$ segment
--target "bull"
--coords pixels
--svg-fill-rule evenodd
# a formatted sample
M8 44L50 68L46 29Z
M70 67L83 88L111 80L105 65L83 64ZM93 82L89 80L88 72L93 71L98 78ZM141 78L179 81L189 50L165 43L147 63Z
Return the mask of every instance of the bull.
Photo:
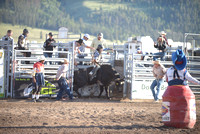
M106 96L109 100L110 96L110 92L109 87L113 81L114 82L115 82L117 86L117 87L121 86L121 83L123 83L123 79L120 79L120 76L114 68L110 65L101 65L100 69L98 70L95 78L90 81L89 74L89 72L91 72L93 68L94 67L90 67L84 70L82 69L79 70L74 72L74 81L73 85L74 87L74 91L79 95L77 96L81 97L81 95L78 91L78 89L87 85L89 85L96 84L96 83L100 85L100 92L98 97L100 97L101 96L104 89L104 87L106 92Z

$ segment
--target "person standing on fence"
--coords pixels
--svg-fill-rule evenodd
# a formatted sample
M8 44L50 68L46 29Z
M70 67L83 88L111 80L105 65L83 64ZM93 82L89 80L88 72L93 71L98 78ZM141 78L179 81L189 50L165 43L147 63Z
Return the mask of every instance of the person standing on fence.
M167 81L169 86L178 85L187 85L186 79L187 81L188 79L188 81L197 85L200 85L200 81L199 81L191 76L190 74L185 68L187 64L187 60L184 53L181 49L178 49L176 52L172 53L172 61L174 66L170 67L167 71L166 76L166 81Z
M26 29L24 29L23 31L23 35L22 33L18 38L18 44L17 42L18 46L18 49L21 50L28 50L27 43L26 41L29 33L30 32ZM25 57L31 57L31 52L23 52ZM25 61L26 64L29 64L31 62L29 61Z
M53 44L53 43L57 42L53 39L53 35L50 31L49 36L49 37L44 43L44 50L47 51L53 51L53 48L57 47ZM51 52L45 52L44 55L46 58L48 58L46 57L52 58L52 54L54 53ZM50 63L51 64L52 64L51 60Z
M96 48L99 46L97 45L102 45L103 49L103 51L111 50L113 49L108 48L106 44L106 41L103 37L103 33L99 33L97 36L97 38L94 38L92 42L91 47Z
M69 63L67 59L64 59L63 63L59 68L56 75L56 79L58 82L59 87L60 89L57 96L56 100L60 100L62 99L62 95L65 90L67 94L68 95L70 100L74 99L73 98L73 95L70 90L70 76L66 74L70 74L68 73L69 69L68 71L68 65Z
M2 37L2 41L12 41L13 43L14 39L11 37L13 33L12 30L8 30L6 35ZM1 46L0 48L1 50Z
M2 41L13 41L12 34L13 34L12 30L8 30L6 35L2 37Z
M156 78L152 83L150 87L151 90L155 101L158 102L159 100L159 96L160 88L162 84L164 81L164 79L163 79L165 75L166 71L165 67L158 61L154 61L153 72L154 77ZM157 91L156 93L155 91L155 86Z
M91 47L90 46L88 42L88 41L90 37L90 35L89 34L85 34L83 38L82 37L83 43L84 44L80 46L79 49L81 53L79 54L78 55L79 59L83 59L87 54L85 54L85 48L88 48L92 50L95 50L95 48ZM82 65L84 63L81 61L80 60L79 65Z
M79 41L75 41L75 45L74 50L75 48L74 52L76 58L76 55L78 57L81 53L80 48L83 44L83 40L81 39L77 40ZM77 61L75 59L74 64L77 65ZM74 42L71 42L72 45Z
M33 75L32 73L33 78L33 82L35 86L35 88L32 93L32 98L33 102L43 102L43 101L39 99L40 92L42 87L43 86L45 85L44 76L44 64L45 60L46 60L44 56L43 55L39 57L39 61L34 64L33 67Z

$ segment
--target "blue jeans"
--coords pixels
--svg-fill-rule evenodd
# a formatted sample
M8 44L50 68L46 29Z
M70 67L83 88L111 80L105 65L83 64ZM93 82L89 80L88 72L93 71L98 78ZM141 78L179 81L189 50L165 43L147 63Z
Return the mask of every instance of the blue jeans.
M160 88L163 82L163 79L155 79L151 85L150 89L151 89L155 102L156 101L160 98L157 97L159 96ZM156 87L157 92L155 94L155 90L154 90L157 85L157 89Z
M70 88L67 83L65 78L61 77L58 81L58 83L60 90L59 91L56 99L59 100L62 98L63 91L67 91L66 92L71 100L72 98L73 100L73 94L71 94L70 89Z
M166 54L165 52L157 52L159 53L154 53L153 55L153 59L154 61L158 59L158 58L162 59L160 60L163 61Z
M50 57L48 58L52 58L52 53L44 53L44 55L46 58ZM50 63L51 64L52 64L51 60Z

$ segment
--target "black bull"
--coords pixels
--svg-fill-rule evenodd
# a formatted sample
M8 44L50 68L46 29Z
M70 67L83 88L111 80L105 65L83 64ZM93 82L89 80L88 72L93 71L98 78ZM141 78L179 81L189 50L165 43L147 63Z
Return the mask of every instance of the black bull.
M99 83L100 87L100 92L99 97L100 97L103 91L103 90L105 86L106 96L108 98L110 98L110 91L107 90L109 90L109 86L113 81L117 83L115 84L119 87L123 80L124 79L120 79L120 75L116 71L111 65L102 65L99 70L98 70L95 78L91 81L90 82L89 73L93 68L94 67L90 67L84 70L82 69L79 70L74 72L74 91L78 94L79 98L81 95L78 91L78 89L87 85L91 85L97 83Z

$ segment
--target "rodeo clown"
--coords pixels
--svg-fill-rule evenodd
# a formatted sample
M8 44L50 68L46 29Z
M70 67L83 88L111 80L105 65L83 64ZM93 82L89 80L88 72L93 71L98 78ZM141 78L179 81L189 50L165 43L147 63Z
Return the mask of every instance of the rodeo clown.
M166 81L167 81L169 86L178 85L187 85L186 80L188 80L188 81L197 85L200 85L200 81L199 81L191 76L189 72L185 69L187 62L187 60L184 53L181 49L178 49L176 52L172 53L172 61L174 65L175 66L170 67L167 71L166 76Z
M34 64L33 67L33 75L32 73L33 81L34 84L32 85L35 85L35 89L33 89L32 96L33 103L34 102L43 102L43 101L39 99L40 92L42 87L43 86L45 85L44 78L44 64L45 60L46 60L44 56L43 55L39 57L39 61Z

